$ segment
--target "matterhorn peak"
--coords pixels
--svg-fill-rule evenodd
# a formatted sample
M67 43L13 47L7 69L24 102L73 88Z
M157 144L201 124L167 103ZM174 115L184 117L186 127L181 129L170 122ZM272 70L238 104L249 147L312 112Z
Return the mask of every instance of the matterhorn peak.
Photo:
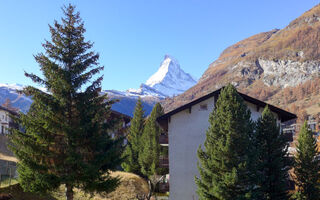
M173 57L169 55L165 55L163 60L157 72L150 77L146 82L146 85L155 89L159 91L167 96L172 96L180 94L194 85L197 81L189 74L184 72L180 67L180 65L178 61Z
M138 89L134 89L132 88L125 91L120 91L110 90L106 91L110 95L117 96L117 98L121 98L121 96L131 98L148 98L152 97L158 99L163 99L167 97L171 97L182 93L191 87L196 84L197 81L190 75L186 73L181 69L178 61L173 57L169 55L165 55L163 60L160 65L157 72L150 77L146 82L147 83L142 83Z
M152 87L157 84L161 82L166 76L169 73L174 71L178 72L181 70L178 61L171 56L170 55L166 55L165 54L164 59L161 63L159 68L157 72L150 77L146 82L146 85Z

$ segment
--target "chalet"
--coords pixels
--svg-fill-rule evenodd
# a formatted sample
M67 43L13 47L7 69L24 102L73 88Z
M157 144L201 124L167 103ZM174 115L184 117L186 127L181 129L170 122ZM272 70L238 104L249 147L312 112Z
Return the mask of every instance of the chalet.
M16 126L12 119L11 119L10 115L18 115L18 113L14 110L1 106L0 107L0 134L9 134L9 132L8 128L11 128Z
M163 135L168 135L169 155L170 192L170 199L177 200L197 200L198 198L196 192L195 176L199 176L197 165L197 148L204 143L206 136L206 131L209 126L208 120L210 115L219 96L221 89L219 89L171 111L158 118L158 122L166 133ZM238 92L241 95L251 112L251 116L252 120L256 120L260 117L265 106L268 105L270 109L274 114L279 124L296 118L296 115L246 95Z
M113 130L109 131L111 132L109 133L112 138L121 137L126 137L127 135L128 129L130 125L131 117L129 116L114 110L111 110L110 116L110 120L114 120L117 119L118 121L118 123Z

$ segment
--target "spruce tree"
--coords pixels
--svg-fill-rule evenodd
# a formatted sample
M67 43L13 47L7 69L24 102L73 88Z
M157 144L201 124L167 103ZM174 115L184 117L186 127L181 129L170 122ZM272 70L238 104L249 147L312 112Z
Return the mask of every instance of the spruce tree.
M154 107L150 115L146 121L146 123L141 140L141 150L139 154L139 161L141 168L141 174L148 179L149 187L150 188L148 197L150 198L154 190L156 185L160 180L161 176L166 174L168 172L167 168L163 168L159 166L159 160L161 153L161 147L159 142L159 138L161 133L161 129L156 120L159 117L164 113L163 109L158 102Z
M39 193L44 193L58 188L61 184L65 184L66 190L66 196L68 200L73 200L73 188L79 188L86 192L109 192L114 190L119 182L119 178L111 178L109 170L114 170L121 162L121 140L112 140L108 133L115 126L114 119L110 119L110 107L113 102L109 100L106 95L100 95L102 75L92 80L93 76L97 75L104 68L98 64L99 55L91 50L93 43L85 40L84 35L85 31L84 24L74 6L70 5L62 9L64 16L61 23L55 21L53 26L49 26L51 35L51 41L46 41L43 45L46 53L39 53L34 58L39 64L44 77L29 73L24 74L34 82L45 87L47 92L42 91L30 85L22 90L24 94L33 98L33 102L27 115L22 113L19 123L26 131L14 130L12 137L12 149L19 161L18 165L19 181L24 190Z
M139 154L141 150L141 138L143 133L144 125L144 111L142 105L141 99L139 98L136 104L136 105L133 117L130 123L130 128L129 133L127 138L128 142L124 152L123 155L124 161L122 164L123 169L128 172L134 173L140 175L142 175L141 171L141 167L139 163Z
M296 178L296 184L298 188L296 195L296 199L301 200L320 200L320 171L319 154L317 150L317 145L316 140L313 136L312 132L308 128L307 122L305 121L301 129L298 137L297 152L295 159L295 166L294 171Z
M286 139L281 132L276 120L269 108L266 106L263 112L261 117L257 120L256 129L256 134L255 143L257 156L256 167L257 165L256 171L257 173L255 199L264 200L281 200L288 199L288 190L287 186L288 176L288 172L289 166L287 166L288 153L287 151L288 147Z
M141 148L142 146L141 151L139 155L139 161L141 168L141 173L146 177L156 174L160 175L163 174L163 169L159 167L159 159L161 152L161 147L159 143L159 138L161 133L161 129L156 120L159 117L164 113L160 103L157 103L154 107L150 115L146 121L146 123L141 140Z
M250 199L250 192L252 188L251 180L250 176L252 172L250 170L250 152L252 144L250 138L253 131L253 123L251 120L251 113L245 104L242 98L231 83L221 90L221 92L214 109L209 118L210 126L206 133L206 139L204 143L204 150L200 146L198 150L198 157L200 162L198 166L200 177L196 177L196 183L198 187L198 191L199 199L204 200L211 200L215 199L224 200L229 200Z

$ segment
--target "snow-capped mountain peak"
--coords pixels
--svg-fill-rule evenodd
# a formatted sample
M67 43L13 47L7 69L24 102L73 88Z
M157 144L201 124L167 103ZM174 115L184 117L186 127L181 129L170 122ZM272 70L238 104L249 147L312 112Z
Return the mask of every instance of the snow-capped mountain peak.
M133 111L135 105L138 98L142 99L144 106L146 110L146 115L150 113L154 104L167 97L171 97L182 93L191 87L196 84L196 80L190 75L182 70L177 60L172 57L173 56L166 55L159 68L157 72L150 77L145 84L143 82L138 89L129 89L125 91L109 90L104 90L103 93L108 93L108 96L112 99L118 99L121 101L116 103L112 106L112 109L125 114L132 116ZM20 108L22 112L27 112L32 102L31 98L17 92L17 90L21 90L26 86L19 84L0 84L0 105L6 101L6 99L10 99L14 107ZM46 88L36 87L45 92L47 92Z
M161 82L165 78L168 73L181 70L178 61L173 58L173 57L169 55L165 55L164 59L161 64L160 67L157 72L152 75L146 82L146 86L147 85L151 87Z
M160 67L157 72L150 77L146 82L146 85L153 88L154 89L159 91L163 94L167 96L171 96L179 94L185 91L197 83L197 81L189 74L184 72L180 67L180 65L176 59L169 55L165 55L164 59L161 64Z
M138 89L131 88L125 91L108 90L104 91L113 96L120 96L134 98L152 98L163 99L167 97L171 97L182 93L191 87L196 84L197 81L190 74L186 73L181 69L179 64L177 60L169 55L165 55L164 59L161 63L159 67L157 72L150 77L146 82L147 83L142 83Z

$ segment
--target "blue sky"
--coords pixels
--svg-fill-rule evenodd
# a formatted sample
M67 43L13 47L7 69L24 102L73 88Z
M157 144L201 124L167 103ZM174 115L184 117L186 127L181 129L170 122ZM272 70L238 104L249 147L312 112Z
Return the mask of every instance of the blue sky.
M138 88L141 83L146 81L152 74L156 72L165 54L170 54L178 60L182 68L187 72L198 78L204 73L210 63L214 61L224 49L238 41L255 34L277 28L283 28L290 22L317 4L316 0L270 0L266 1L248 0L236 1L226 0L222 1L208 0L115 0L111 1L95 0L88 1L44 0L0 0L0 83L9 83L32 84L24 75L24 71L40 74L39 67L32 56L43 51L41 44L46 39L50 39L48 24L52 24L55 19L59 21L62 15L61 6L70 3L76 5L87 28L86 38L94 42L94 50L100 53L100 64L105 66L104 79L102 85L103 89L110 89L125 90L129 88Z

